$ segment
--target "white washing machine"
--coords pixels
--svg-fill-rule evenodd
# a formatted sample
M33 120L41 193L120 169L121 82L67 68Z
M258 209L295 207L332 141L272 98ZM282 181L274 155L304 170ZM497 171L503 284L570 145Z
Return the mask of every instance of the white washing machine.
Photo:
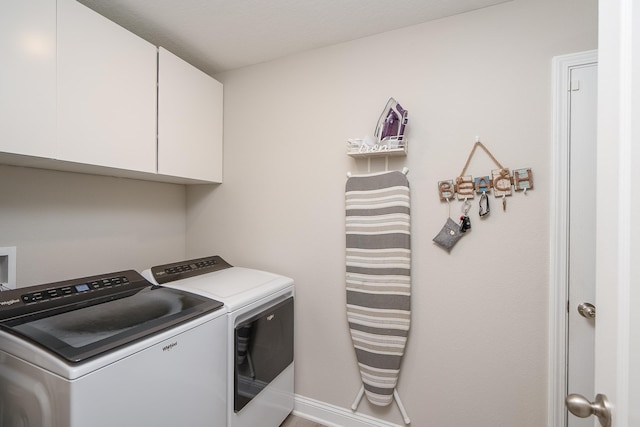
M221 302L183 291L154 285L132 270L0 292L0 427L108 427L175 426L224 427L226 423L226 316Z
M294 407L294 284L292 279L260 270L232 266L217 255L152 267L141 274L149 280L160 285L191 292L223 302L227 313L227 427L278 427Z

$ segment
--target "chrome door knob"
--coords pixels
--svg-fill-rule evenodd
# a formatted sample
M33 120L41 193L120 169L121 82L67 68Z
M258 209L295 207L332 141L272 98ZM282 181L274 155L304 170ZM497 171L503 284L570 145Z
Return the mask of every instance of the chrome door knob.
M595 402L591 402L581 395L577 394L571 394L566 397L565 402L569 411L576 416L582 418L586 418L592 415L596 415L597 416L602 427L611 427L611 413L609 404L605 394L597 394Z
M596 315L596 309L594 305L589 303L584 302L586 303L580 303L577 308L578 313L582 316L588 319L595 319Z

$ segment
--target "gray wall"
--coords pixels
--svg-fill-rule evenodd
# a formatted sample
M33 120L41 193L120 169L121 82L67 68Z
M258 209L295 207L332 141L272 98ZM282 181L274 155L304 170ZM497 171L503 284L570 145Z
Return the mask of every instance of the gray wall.
M348 409L360 384L346 321L344 281L344 186L347 172L367 172L367 160L354 160L346 155L346 139L371 134L384 103L392 95L409 111L409 156L389 163L391 170L408 166L412 193L413 298L412 328L398 388L415 426L541 426L546 424L547 389L547 319L551 119L551 62L552 56L597 48L597 0L515 0L509 3L217 75L225 85L225 183L219 187L197 186L187 188L187 254L193 257L217 252L233 264L266 269L293 277L296 282L296 394ZM472 205L472 230L449 255L431 242L448 215L446 203L438 201L437 181L457 177L478 134L503 165L510 168L533 168L535 190L509 198L506 213L493 198L491 217L481 221L477 215L477 198ZM361 412L399 424L403 423L396 407L377 408L363 401ZM484 153L478 152L467 172L476 177L496 168ZM451 204L452 217L459 215L460 202ZM373 161L372 170L381 170L385 163Z
M186 191L184 186L98 176L6 166L0 166L0 247L13 246L17 247L17 283L18 287L128 269L141 270L157 264L183 259L185 252Z

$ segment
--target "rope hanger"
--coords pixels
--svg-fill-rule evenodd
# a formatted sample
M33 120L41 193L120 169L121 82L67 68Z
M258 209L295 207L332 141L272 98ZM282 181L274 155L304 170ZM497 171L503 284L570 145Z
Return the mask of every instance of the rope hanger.
M478 136L474 145L461 172L458 176L464 176L466 171L475 152L479 145L489 156L497 166L501 169L506 169L502 165L493 155L486 147L482 142L480 142Z
M481 210L484 214L488 213L488 204L487 193L492 192L496 198L502 198L503 207L506 211L506 201L505 196L511 196L513 191L525 193L533 188L533 176L530 168L516 169L512 171L508 168L504 167L484 144L480 142L480 138L476 135L476 140L459 175L454 179L438 181L438 192L441 201L448 201L457 195L459 200L474 199L474 193L481 193ZM474 178L466 173L471 162L479 146L487 154L497 167L488 174Z

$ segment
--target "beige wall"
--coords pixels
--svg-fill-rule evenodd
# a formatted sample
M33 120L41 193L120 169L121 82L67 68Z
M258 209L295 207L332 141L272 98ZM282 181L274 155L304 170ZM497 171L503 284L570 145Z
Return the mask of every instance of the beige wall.
M389 163L392 169L408 166L412 191L413 299L412 328L398 388L414 426L542 426L546 424L547 386L547 315L549 224L551 109L551 60L552 56L597 48L597 0L517 0L500 5L215 76L225 84L225 183L219 187L197 186L187 188L187 253L190 257L217 253L233 264L266 269L293 277L296 282L296 394L348 409L360 384L346 321L344 281L344 186L347 172L366 172L367 160L354 160L346 155L346 139L371 134L384 103L393 95L409 112L409 156ZM436 181L455 178L461 170L477 134L507 168L533 168L535 190L509 198L507 212L492 198L492 214L483 221L477 217L477 199L472 203L472 230L449 255L431 242L445 221L448 209L437 197ZM396 407L376 408L363 401L360 411L401 425L402 421ZM467 172L483 176L495 167L480 151ZM458 215L460 203L452 204L452 216ZM380 170L384 164L372 162L372 170Z
M183 258L185 254L185 186L124 179L6 166L0 166L0 246L15 246L17 250L17 283L20 287L128 269L141 270L150 266Z

